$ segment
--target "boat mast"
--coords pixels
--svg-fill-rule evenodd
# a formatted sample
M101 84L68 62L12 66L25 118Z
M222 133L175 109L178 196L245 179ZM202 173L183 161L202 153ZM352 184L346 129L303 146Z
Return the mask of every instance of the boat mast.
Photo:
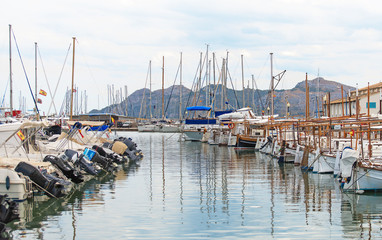
M162 119L166 118L165 117L164 114L164 57L163 55L163 59L162 72Z
M273 53L270 53L271 70L271 114L273 117L274 113L274 85L273 68Z
M179 120L181 123L182 119L182 51L180 54L180 94L179 92L180 96L179 109Z
M252 109L256 111L255 109L254 100L254 76L252 73L252 92L251 90L252 94L252 100L251 98L252 105Z
M12 27L13 26L9 25L9 52L10 68L10 113L12 118L13 112L13 95L12 78L12 62L11 45L12 40L11 42Z
M152 84L151 79L152 81L151 76L151 59L149 62L149 72L150 88L149 100L150 114L150 122L152 119Z
M309 118L310 113L309 104L310 103L309 100L309 92L308 77L307 72L306 75L305 83L306 89L306 120L310 119ZM330 101L329 99L329 103L330 105ZM329 116L330 118L330 115Z
M74 71L75 55L75 43L76 37L73 37L73 50L72 67L72 77L71 92L71 96L70 113L70 120L72 120L73 112L73 98L74 82Z
M225 59L223 58L222 66L221 77L222 81L221 88L221 110L224 110L224 87L225 71Z
M243 62L243 53L241 56L241 66L242 70L241 68L242 72L242 82L243 94L243 98L242 96L243 100L243 109L245 106L245 90L244 81L244 77Z
M209 97L208 95L209 91L209 83L207 83L208 77L208 54L209 46L207 43L206 56L205 60L206 66L206 70L205 75L206 73L205 77L206 81L205 96L206 101L205 105L208 106L209 104L209 99L208 101Z
M212 62L213 66L213 74L214 84L214 88L217 88L216 84L215 71L215 52L213 52ZM213 102L213 112L215 112L215 105ZM215 99L215 94L214 92L213 98Z
M35 101L39 102L38 101L37 86L37 42L35 42ZM39 114L37 110L37 107L35 110L36 114L37 121L38 120L40 120L40 118Z

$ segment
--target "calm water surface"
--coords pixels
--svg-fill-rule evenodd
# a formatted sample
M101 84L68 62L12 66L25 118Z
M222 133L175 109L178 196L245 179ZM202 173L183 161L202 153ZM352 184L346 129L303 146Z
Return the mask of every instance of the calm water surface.
M281 165L267 156L251 151L236 151L232 148L213 146L196 142L179 142L179 134L172 134L124 132L118 135L131 137L146 155L139 166L126 166L114 177L105 175L79 186L79 190L64 199L27 202L20 204L22 219L19 223L10 225L14 239L154 239L162 238L181 239L241 239L245 238L254 239L382 239L382 196L346 194L342 194L332 176L304 173L299 168L292 165Z

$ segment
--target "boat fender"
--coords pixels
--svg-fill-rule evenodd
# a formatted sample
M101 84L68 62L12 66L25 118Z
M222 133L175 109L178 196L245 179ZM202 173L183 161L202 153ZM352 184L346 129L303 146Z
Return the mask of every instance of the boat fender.
M8 175L5 180L6 185L6 189L9 190L10 188L10 179Z

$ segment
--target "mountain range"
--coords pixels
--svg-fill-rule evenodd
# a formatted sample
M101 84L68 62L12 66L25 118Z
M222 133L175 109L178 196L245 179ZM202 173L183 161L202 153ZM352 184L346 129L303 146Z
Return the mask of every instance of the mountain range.
M202 88L196 93L187 87L178 85L174 85L164 90L164 101L163 108L167 119L179 119L180 91L182 91L182 116L186 114L185 108L191 106L199 105L208 106L213 106L215 110L236 109L243 107L243 90L235 90L227 88L223 96L225 96L222 102L221 93L222 85L209 85ZM151 102L150 99L150 90L146 88L137 90L126 99L120 103L111 105L99 110L94 109L89 113L110 113L139 118L162 118L162 89L151 92ZM305 96L306 92L305 81L297 83L293 89L287 89L275 90L274 95L274 113L285 117L287 110L287 101L290 105L289 110L291 116L300 116L305 115ZM322 101L325 94L330 93L330 99L333 100L341 98L341 85L343 86L344 94L346 98L348 91L356 88L320 77L308 81L310 101L310 114L313 115L317 112L317 105L322 112ZM244 90L245 98L245 106L252 107L255 113L267 115L270 98L269 90L260 90L247 88ZM210 104L205 104L207 99Z

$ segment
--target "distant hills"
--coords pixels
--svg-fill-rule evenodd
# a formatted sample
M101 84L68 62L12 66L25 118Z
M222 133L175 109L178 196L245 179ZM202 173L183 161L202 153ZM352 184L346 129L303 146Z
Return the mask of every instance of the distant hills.
M175 85L164 90L164 111L167 119L179 119L180 89L182 92L182 111L184 115L186 107L194 105L211 105L205 102L207 97L210 103L213 101L216 110L221 110L222 103L221 98L221 85L210 85L201 89L198 94L183 86ZM111 105L99 110L93 110L89 113L112 113L122 115L127 115L133 117L150 118L150 111L153 118L160 118L162 115L162 90L156 90L151 93L151 107L150 104L150 93L149 89L140 89L131 94L127 99L118 104ZM299 83L292 89L275 90L274 103L275 109L275 113L283 117L286 113L286 98L290 105L290 113L292 116L305 115L305 80ZM326 93L330 92L331 100L333 100L341 98L341 84L347 94L349 90L353 90L356 88L319 77L308 81L310 96L310 104L311 116L317 111L317 100L318 98L320 110L322 110L322 98ZM266 115L269 99L269 90L253 90L248 88L244 90L245 98L245 105L252 107L257 114L261 114L263 110ZM223 107L232 109L243 108L243 90L235 90L227 88L226 93L226 98L223 102Z

